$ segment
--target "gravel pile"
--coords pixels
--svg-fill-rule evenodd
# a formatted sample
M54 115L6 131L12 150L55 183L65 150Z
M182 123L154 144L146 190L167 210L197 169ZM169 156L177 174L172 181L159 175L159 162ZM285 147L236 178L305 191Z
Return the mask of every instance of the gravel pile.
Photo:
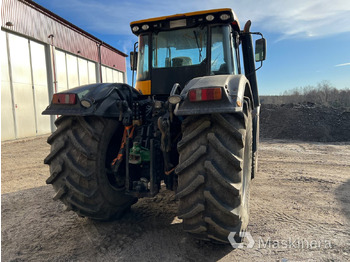
M270 104L262 104L260 116L260 138L283 139L323 142L339 142L350 141L350 110L342 108L334 108L316 105L311 103L305 103L301 104L284 104L280 105Z

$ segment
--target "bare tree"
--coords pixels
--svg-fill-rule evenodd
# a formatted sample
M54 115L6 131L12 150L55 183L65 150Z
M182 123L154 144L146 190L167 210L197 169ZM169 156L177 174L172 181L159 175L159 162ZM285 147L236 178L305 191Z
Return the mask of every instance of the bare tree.
M325 106L338 107L350 107L350 88L338 89L332 85L329 81L324 80L315 86L311 86L297 87L290 90L284 91L281 95L277 96L261 96L262 103L269 104L277 104L300 103L304 103L308 102L311 103Z

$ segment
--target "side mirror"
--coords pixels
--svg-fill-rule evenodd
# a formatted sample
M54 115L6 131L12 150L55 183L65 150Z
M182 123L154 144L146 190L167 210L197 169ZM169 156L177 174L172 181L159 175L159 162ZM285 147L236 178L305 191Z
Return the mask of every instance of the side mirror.
M130 52L130 66L132 71L135 71L137 68L137 64L138 52Z
M266 58L266 40L265 38L261 38L261 39L256 40L255 45L255 61L257 62L261 62L265 60Z

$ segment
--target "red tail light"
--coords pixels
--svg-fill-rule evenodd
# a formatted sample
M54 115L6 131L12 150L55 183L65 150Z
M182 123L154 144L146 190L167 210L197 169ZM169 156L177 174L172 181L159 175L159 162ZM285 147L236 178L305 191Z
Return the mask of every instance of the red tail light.
M52 103L55 104L76 104L76 94L54 94L53 96Z
M222 91L221 87L216 87L218 88L209 88L197 89L193 89L189 91L189 99L191 102L202 101L206 101L221 100L222 96Z

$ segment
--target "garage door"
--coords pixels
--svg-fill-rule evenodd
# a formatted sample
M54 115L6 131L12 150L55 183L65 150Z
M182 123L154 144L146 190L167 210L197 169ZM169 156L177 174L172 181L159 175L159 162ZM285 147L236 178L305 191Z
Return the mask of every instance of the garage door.
M50 117L41 115L41 113L47 106L49 102L45 49L44 45L7 32L8 40L8 47L6 41L6 33L2 31L2 35L1 39L2 43L1 54L2 81L1 92L2 97L1 106L2 114L1 118L2 124L2 132L1 139L4 140L34 136L40 134L46 134L51 132Z
M1 31L1 88L1 120L2 124L1 127L1 140L8 140L16 138L14 120L12 100L10 81L8 65L7 47L6 42L6 32Z
M119 82L120 83L124 83L124 73L114 69L104 66L102 66L102 78L103 82L108 83L115 83Z
M36 134L35 117L31 73L29 45L28 39L11 34L8 34L9 38L9 44L11 68L12 75L13 95L16 119L17 135L18 138L32 136Z
M70 89L82 85L96 83L96 63L80 57L74 55L61 50L56 49L55 54L56 69L57 87L57 92L61 92L65 90Z
M50 120L50 116L46 115L42 115L41 112L45 110L49 103L49 98L47 76L47 72L45 54L45 45L30 41L30 45L32 66L33 81L34 97L35 113L36 119L36 130L37 134L46 134L51 132Z

